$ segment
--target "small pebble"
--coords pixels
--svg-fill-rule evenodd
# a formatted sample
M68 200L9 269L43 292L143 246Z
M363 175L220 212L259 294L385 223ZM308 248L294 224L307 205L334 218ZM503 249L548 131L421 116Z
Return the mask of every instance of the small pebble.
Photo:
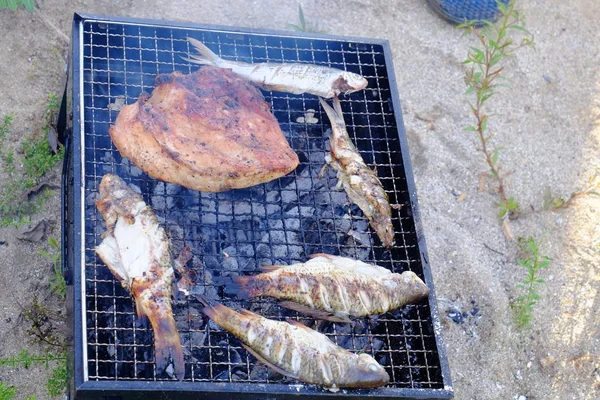
M518 398L518 400L527 400L527 397L523 395L519 395Z
M450 309L447 315L450 318L456 323L458 324L462 324L464 321L463 315L460 310L452 309Z

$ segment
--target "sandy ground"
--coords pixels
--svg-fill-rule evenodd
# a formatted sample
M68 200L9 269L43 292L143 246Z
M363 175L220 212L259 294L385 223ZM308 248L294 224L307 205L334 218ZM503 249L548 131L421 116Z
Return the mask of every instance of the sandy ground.
M477 174L486 171L474 138L462 129L471 122L465 101L462 62L471 41L432 13L422 0L383 1L301 1L308 21L333 34L386 38L390 40L431 265L436 285L456 399L595 399L600 397L600 246L600 199L586 198L567 210L524 217L512 224L516 236L536 236L543 252L554 260L541 276L545 279L531 329L517 329L508 303L519 294L516 286L525 273L515 262L518 256L517 246L504 238L496 219L493 192L477 192ZM600 37L597 26L600 4L594 0L575 0L570 2L533 0L521 2L536 41L537 52L524 50L506 64L507 75L512 79L512 85L489 103L497 115L489 124L503 150L500 160L512 171L507 188L524 206L540 206L545 188L565 196L581 187L595 166L600 166ZM0 10L0 115L15 112L14 140L30 132L42 114L42 104L48 92L59 92L67 52L73 11L262 28L281 29L298 20L296 1L91 1L45 0L36 14ZM31 293L48 284L49 264L36 251L42 245L19 241L9 228L0 231L0 289L0 357L15 354L25 346L24 329L19 317L21 307L29 302ZM42 367L28 371L0 368L0 380L19 387L19 398L34 394L39 399L47 398L43 385L47 372ZM46 234L59 237L60 201L57 193L34 220L45 219L53 224ZM480 309L477 318L469 316L457 324L448 315L453 310L469 311L475 303ZM58 183L58 168L53 182ZM464 202L456 200L465 193Z

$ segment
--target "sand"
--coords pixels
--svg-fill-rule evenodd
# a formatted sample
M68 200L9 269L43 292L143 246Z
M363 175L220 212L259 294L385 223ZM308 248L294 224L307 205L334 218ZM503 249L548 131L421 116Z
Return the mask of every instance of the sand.
M439 18L421 1L331 1L301 1L308 21L333 34L386 38L390 40L424 229L440 311L456 399L567 399L588 400L600 398L600 246L600 198L584 198L565 210L525 216L511 223L515 236L533 236L539 241L541 252L554 260L540 275L544 280L530 329L517 328L509 303L521 293L516 286L524 277L524 270L515 263L519 256L518 246L504 237L496 216L496 194L490 189L478 192L478 175L486 170L474 136L462 129L472 122L464 94L464 59L469 46L476 43ZM593 0L553 1L521 1L538 51L522 50L504 65L512 84L490 101L490 130L496 134L495 144L503 149L499 160L512 173L507 180L507 190L525 207L540 208L545 189L566 196L582 187L600 161L600 35L597 26L600 4ZM61 93L73 11L284 30L287 23L298 23L297 3L292 1L175 1L67 1L45 0L36 14L0 10L0 93L0 116L15 112L14 140L18 141L35 127L42 115L42 103L49 92ZM51 298L46 289L51 266L37 251L47 247L46 236L60 236L60 202L57 192L34 220L44 219L52 223L43 241L34 244L16 239L12 229L0 229L0 287L0 358L17 354L25 345L33 352L41 350L26 342L21 310L35 291L42 298ZM19 387L18 398L36 394L38 399L48 398L43 384L48 373L43 367L26 370L1 367L0 380ZM50 181L58 185L59 167ZM457 318L457 312L467 312L467 317Z

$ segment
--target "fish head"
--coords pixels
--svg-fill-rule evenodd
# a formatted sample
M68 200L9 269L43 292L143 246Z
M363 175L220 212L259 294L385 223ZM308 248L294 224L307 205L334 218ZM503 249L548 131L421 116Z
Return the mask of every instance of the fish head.
M336 88L339 93L350 93L362 90L367 87L368 83L367 79L360 75L352 72L344 71L336 82L335 84Z
M349 368L345 376L347 382L343 386L348 387L372 388L382 386L388 383L390 379L389 375L381 365L371 356L365 353L363 353L358 356L356 364Z
M430 293L430 289L413 271L407 271L402 274L407 276L403 279L406 279L410 289L410 293L411 293L413 297L411 301L417 301L424 298L428 297Z

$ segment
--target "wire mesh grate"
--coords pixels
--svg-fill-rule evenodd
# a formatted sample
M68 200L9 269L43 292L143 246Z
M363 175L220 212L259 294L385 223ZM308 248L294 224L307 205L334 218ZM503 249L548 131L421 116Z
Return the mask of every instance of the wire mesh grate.
M87 373L88 380L160 380L154 369L152 330L137 319L131 297L115 280L93 251L106 227L93 202L103 174L115 173L140 189L145 201L151 205L171 238L175 255L187 244L194 256L187 266L197 272L196 292L235 308L243 307L273 319L294 318L321 331L341 346L355 352L366 351L385 367L391 377L390 388L441 388L445 387L428 302L407 306L376 319L360 319L349 325L314 321L267 300L240 301L226 294L216 281L229 275L256 273L262 265L287 264L306 261L308 255L322 252L355 258L379 264L395 272L412 270L423 279L423 272L394 113L384 51L381 45L318 39L308 39L131 24L85 21L82 26L82 137L84 241L84 304L86 329ZM337 181L332 170L319 177L327 153L330 125L315 96L263 92L292 148L297 152L301 163L295 171L280 179L246 189L217 193L202 193L152 179L119 155L107 132L122 104L133 104L142 92L152 92L155 76L176 71L189 74L198 68L183 59L190 51L187 35L199 39L224 58L248 62L304 62L325 65L359 73L369 80L369 88L341 99L348 131L366 163L375 167L392 203L401 206L393 210L396 247L385 250L356 205L351 204L344 192L334 189ZM176 299L174 310L186 361L185 381L274 383L293 382L265 368L243 349L238 340L202 316L200 303L192 297Z

